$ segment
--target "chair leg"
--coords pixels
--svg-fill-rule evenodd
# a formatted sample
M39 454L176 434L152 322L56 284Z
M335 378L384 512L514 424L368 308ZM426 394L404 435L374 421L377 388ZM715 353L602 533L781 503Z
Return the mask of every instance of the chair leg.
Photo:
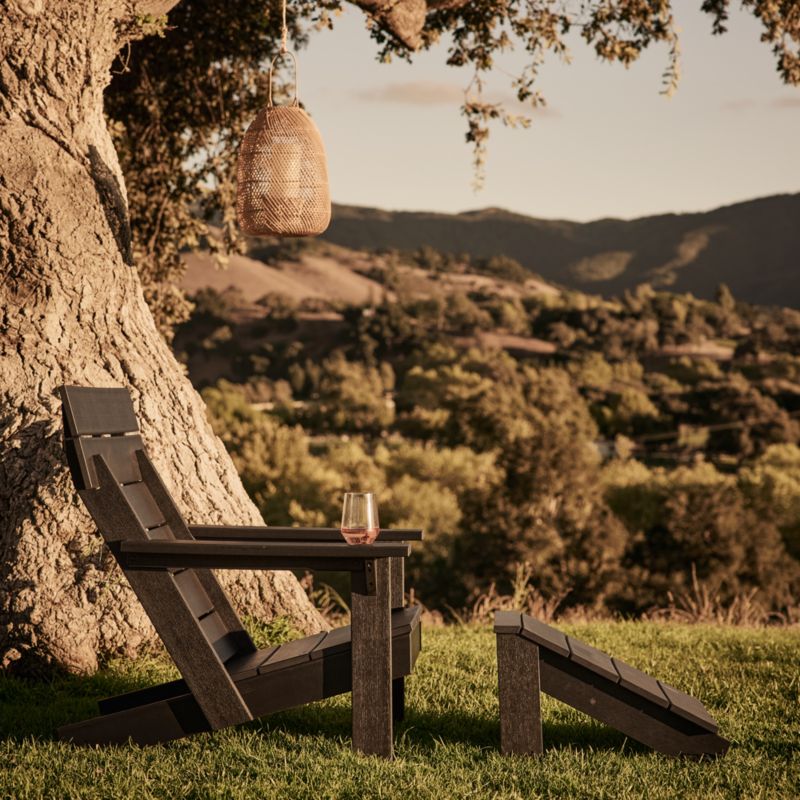
M529 755L543 753L543 746L540 703L539 649L531 642L526 641L515 635L497 634L497 648L501 741L501 751L505 754Z
M405 717L405 681L404 677L392 679L392 718L395 723L403 721Z
M405 582L405 559L400 557L390 558L390 578L391 584L390 593L391 597L390 600L392 609L402 608L405 604L404 592Z
M351 595L353 748L363 753L379 755L389 759L393 758L392 679L392 635L390 605L390 570L388 558L372 560L374 575L374 589L371 595L365 586L353 585Z
M392 610L404 608L404 582L405 558L390 558L390 602ZM405 715L405 683L403 677L392 680L392 718L395 723L403 721Z

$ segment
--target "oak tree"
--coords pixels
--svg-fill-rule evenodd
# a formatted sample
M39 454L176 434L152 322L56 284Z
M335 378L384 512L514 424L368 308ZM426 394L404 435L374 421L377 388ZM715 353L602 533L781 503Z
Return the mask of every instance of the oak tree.
M22 668L51 664L85 672L112 653L134 654L153 639L152 628L102 546L72 487L60 444L59 383L130 386L147 445L189 521L257 523L261 520L222 445L209 426L203 405L162 336L186 313L186 303L174 285L181 269L180 251L208 233L202 220L219 214L230 247L234 244L232 171L237 144L249 119L264 100L263 65L276 48L277 2L206 0L0 0L0 512L0 664ZM482 75L493 68L497 55L515 44L528 52L527 66L513 81L518 98L536 105L544 101L534 86L538 68L546 54L565 55L568 32L577 31L602 58L629 64L652 42L666 42L672 50L664 78L669 89L676 79L677 40L669 0L587 0L573 4L509 0L354 0L367 14L381 57L405 57L447 39L447 62L475 72L463 111L480 162L490 121L524 122L481 96ZM269 615L286 614L306 630L322 623L291 575L234 573L224 577L242 610ZM743 4L762 20L785 81L800 83L800 13L795 2L744 0ZM289 32L299 44L317 26L331 25L340 0L292 0ZM705 0L717 32L723 31L729 0Z

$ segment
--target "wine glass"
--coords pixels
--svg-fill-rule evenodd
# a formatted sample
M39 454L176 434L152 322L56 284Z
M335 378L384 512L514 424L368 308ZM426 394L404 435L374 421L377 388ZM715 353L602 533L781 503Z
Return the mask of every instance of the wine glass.
M347 492L344 496L341 530L342 535L346 542L351 545L366 544L372 544L377 538L379 531L378 510L375 495L370 492Z

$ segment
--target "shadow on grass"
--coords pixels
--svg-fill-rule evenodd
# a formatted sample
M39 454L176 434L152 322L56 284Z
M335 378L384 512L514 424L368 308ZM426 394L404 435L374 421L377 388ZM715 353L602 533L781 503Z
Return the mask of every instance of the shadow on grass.
M0 674L0 741L20 741L27 739L46 741L56 740L56 729L65 724L98 715L97 701L103 698L143 688L152 684L152 680L101 672L91 676L58 676L46 681L32 680Z
M410 709L405 720L395 727L395 741L402 740L425 751L432 751L442 744L465 744L481 749L499 749L499 719L452 710L439 713L415 713ZM312 704L301 708L274 714L252 723L254 730L281 731L294 735L321 735L340 740L349 740L351 733L351 715L349 706L330 706ZM649 752L649 749L611 728L588 720L584 723L543 722L544 750L579 749Z
M147 687L153 683L150 677L101 672L91 676L60 676L48 681L23 679L0 674L0 741L21 742L25 740L52 741L57 739L56 730L62 725L87 719L98 714L97 700ZM408 711L405 721L396 726L396 738L430 753L442 744L464 744L481 749L499 749L499 718L450 708L440 713ZM267 716L248 725L255 731L284 732L293 735L322 736L348 743L351 735L351 715L349 702L339 700L312 704ZM579 722L544 721L543 728L545 750L578 749L637 752L649 752L647 748L609 727L587 719ZM747 749L756 749L775 757L788 757L793 751L794 743L774 738L762 741L750 741Z

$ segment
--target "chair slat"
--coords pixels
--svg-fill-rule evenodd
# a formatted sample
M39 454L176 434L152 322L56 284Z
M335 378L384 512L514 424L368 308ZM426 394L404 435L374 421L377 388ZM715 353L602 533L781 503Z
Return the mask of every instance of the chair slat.
M148 540L173 540L175 537L173 532L169 526L165 524L147 531L147 536Z
M147 529L161 526L165 521L164 516L153 499L148 489L144 483L136 483L120 487L122 491L128 501L142 526Z
M418 619L420 610L418 606L410 606L400 609L392 609L392 626L393 636L396 636L408 633L418 624Z
M199 624L205 635L208 640L214 648L221 661L225 662L239 652L238 644L235 639L227 629L216 610L199 620Z
M326 636L325 632L293 641L281 646L259 669L259 673L264 673L294 665L311 659L311 653L314 649Z
M713 733L717 731L717 723L710 715L703 704L697 699L669 685L659 681L660 685L669 701L671 711Z
M242 637L236 632L228 632L225 636L218 640L214 644L214 648L218 655L221 661L225 664L233 658L242 654Z
M228 661L225 665L230 675L237 680L247 677L252 677L258 674L258 668L267 661L275 651L279 649L279 646L275 645L255 652L235 656Z
M195 571L188 569L172 575L183 598L191 610L195 617L204 617L214 610L214 606L194 572ZM223 631L227 634L227 628Z
M494 621L494 629L495 633L508 634L519 634L522 628L522 616L520 612L514 611L496 611Z
M73 464L79 471L81 482L80 489L95 488L99 485L95 469L94 456L101 454L119 483L133 483L141 480L141 475L134 451L144 449L143 441L138 434L101 437L92 437L86 436L64 440L71 468ZM73 468L73 477L77 478Z
M615 667L620 676L620 686L629 690L665 708L669 707L669 702L657 680L622 661L616 658L612 658Z
M70 437L85 435L117 434L137 432L139 429L129 392L126 388L102 388L71 386L62 386L61 391L67 429Z
M526 614L522 614L522 628L521 635L526 638L547 649L559 655L568 657L570 652L566 636L560 631Z
M620 677L610 657L605 653L581 641L571 637L567 637L571 653L570 660L583 666L615 683L619 683Z
M330 631L315 646L310 655L311 659L313 660L349 650L351 646L351 626L347 625Z

